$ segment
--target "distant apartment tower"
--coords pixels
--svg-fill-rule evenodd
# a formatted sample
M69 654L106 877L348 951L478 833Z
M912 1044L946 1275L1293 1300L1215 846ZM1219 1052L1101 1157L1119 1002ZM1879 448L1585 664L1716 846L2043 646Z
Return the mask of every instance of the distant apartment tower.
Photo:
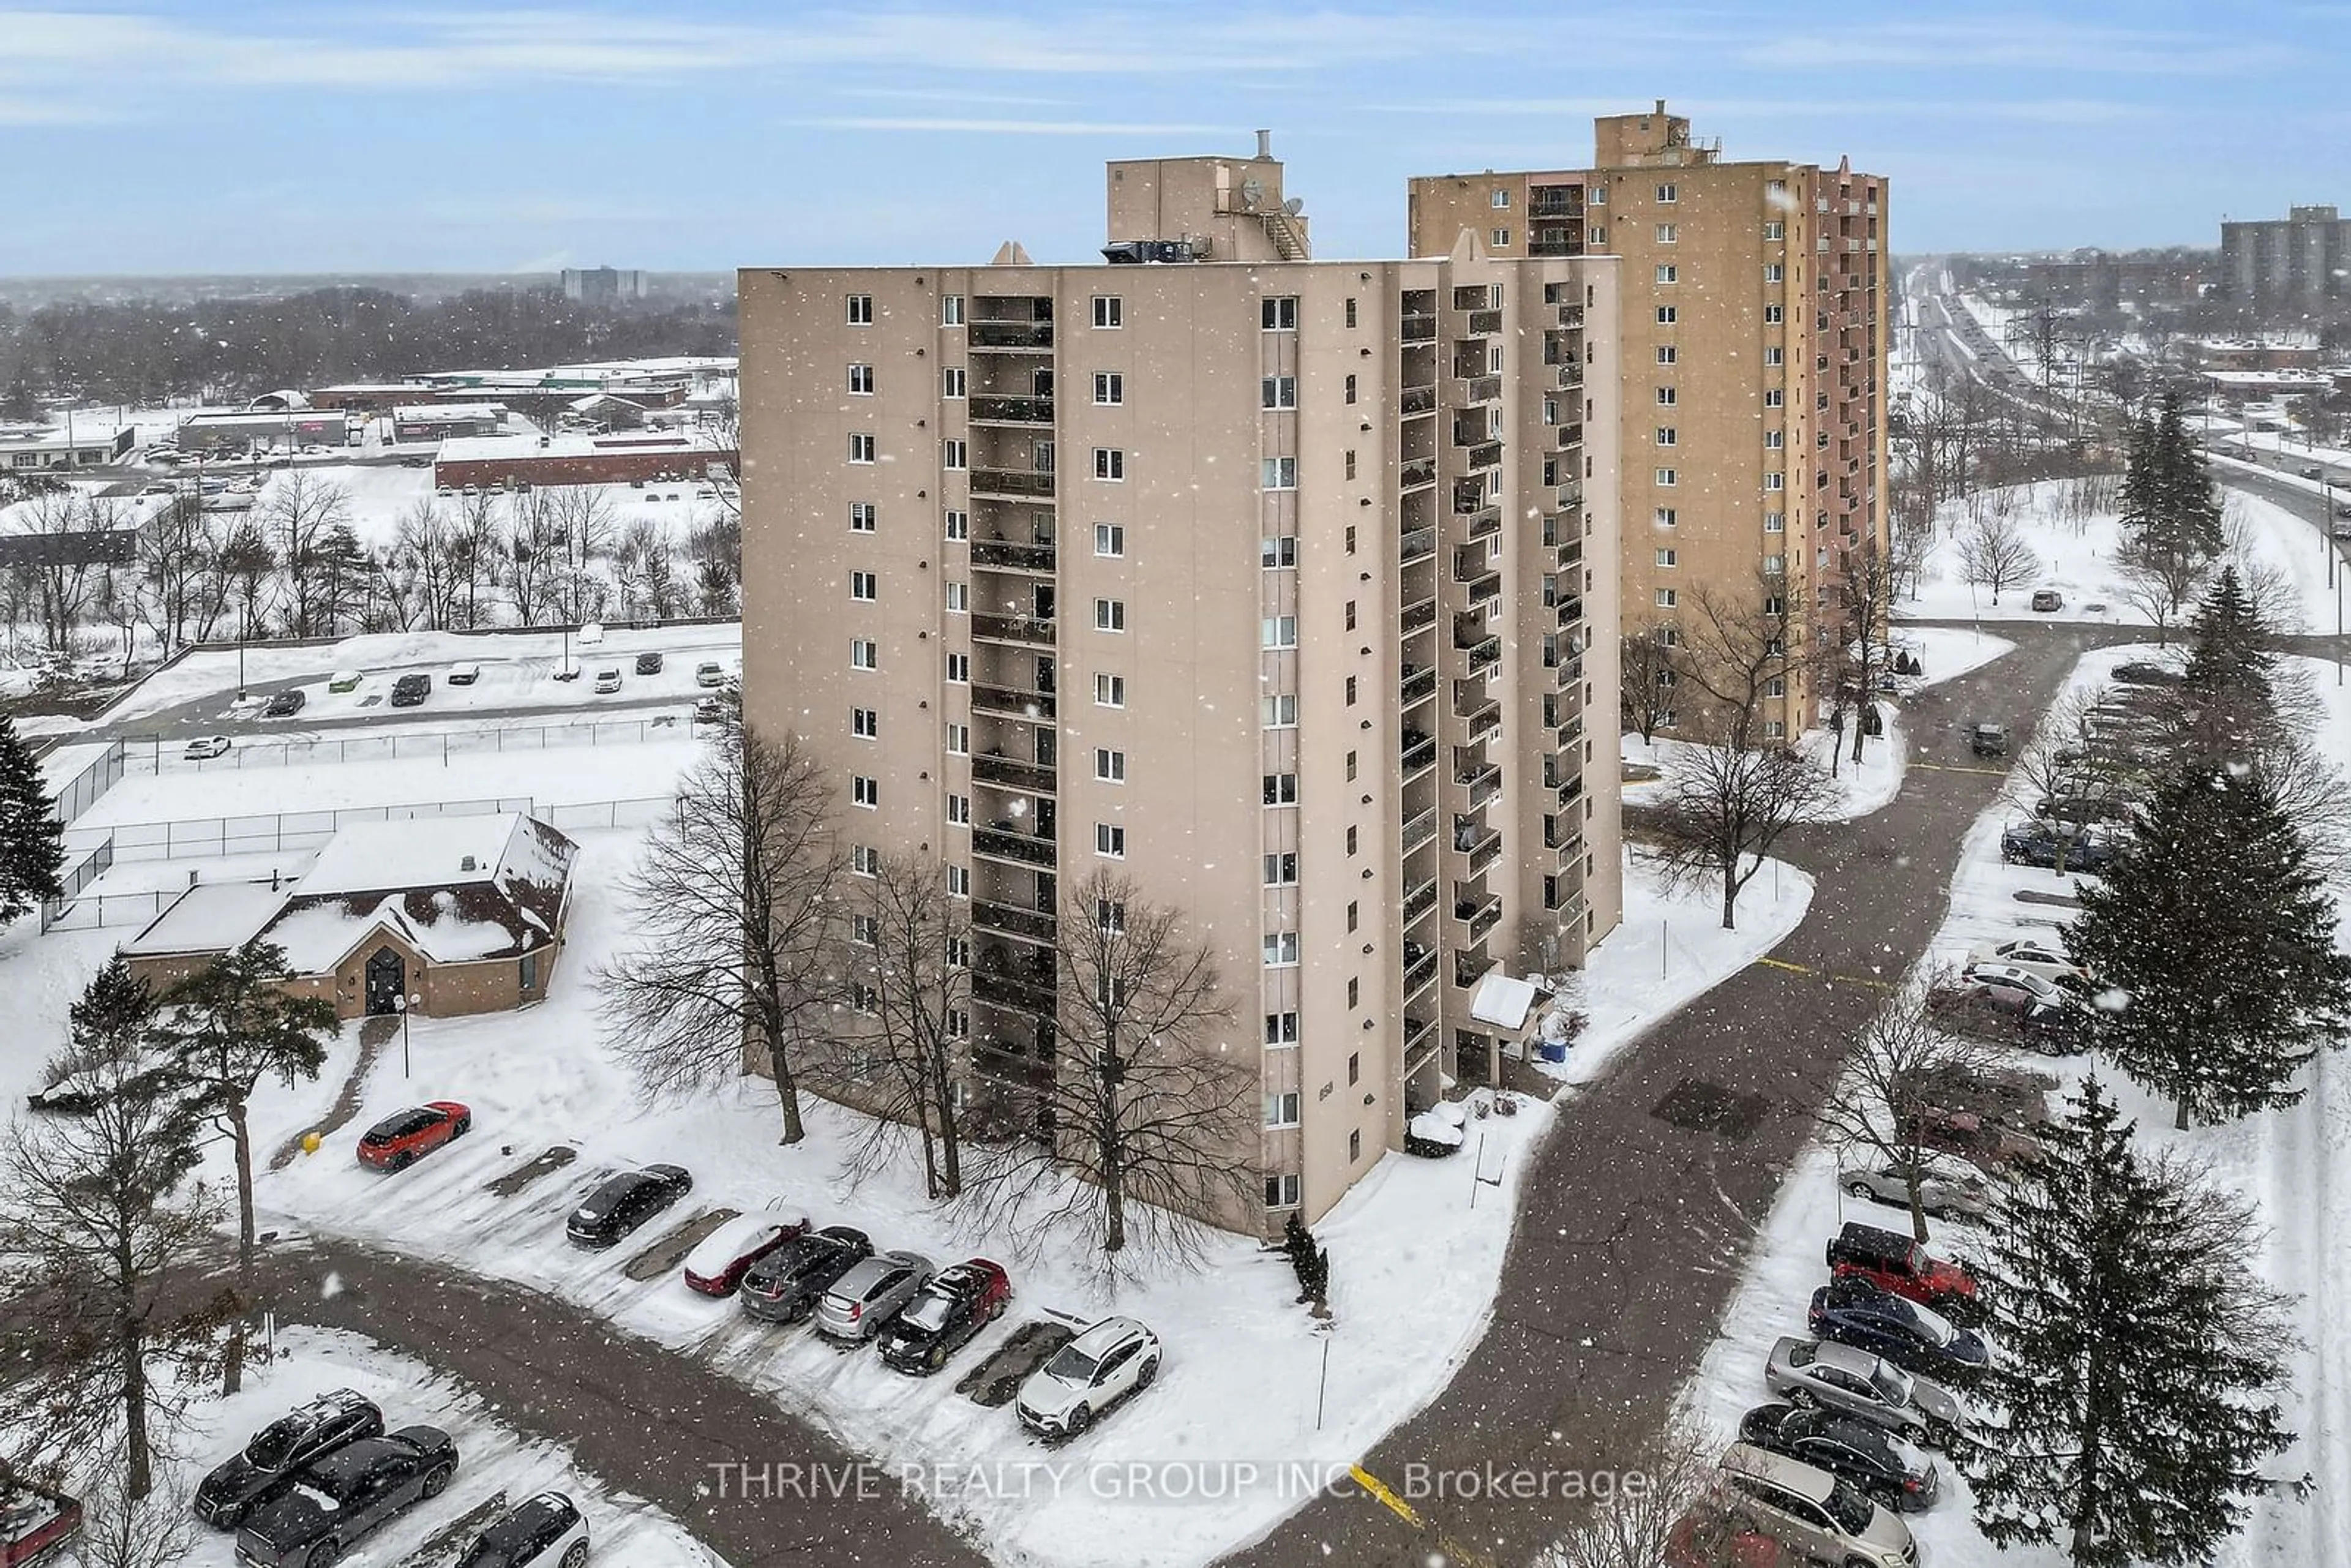
M1234 1014L1227 1042L1259 1064L1264 1125L1232 1159L1262 1179L1263 1205L1217 1218L1245 1231L1322 1215L1455 1079L1496 1073L1502 1030L1471 1014L1486 979L1571 970L1619 919L1615 476L1610 444L1583 439L1614 422L1614 264L1572 258L1489 260L1474 245L1425 261L1313 262L1262 141L1258 158L1144 161L1109 166L1110 255L1207 255L1191 264L1035 266L1008 244L990 267L747 269L741 273L747 722L804 734L839 784L841 824L858 851L932 855L977 928L968 1069L974 1092L1017 1110L1021 1089L1055 1071L1050 940L1061 885L1110 864L1214 946Z
M1651 112L1597 118L1595 166L1583 170L1428 176L1410 182L1410 246L1414 256L1448 253L1468 230L1496 256L1622 257L1617 444L1620 447L1624 625L1667 634L1698 591L1765 598L1785 605L1792 648L1818 643L1852 553L1887 538L1885 392L1888 347L1885 179L1789 162L1728 162L1659 99ZM1814 722L1814 696L1800 660L1765 724L1791 736Z
M562 292L567 299L591 304L611 304L637 301L647 298L646 275L643 271L601 267L590 269L564 268L561 275Z
M2351 298L2351 282L2345 270L2351 266L2351 221L2341 218L2336 205L2292 205L2285 219L2225 222L2221 225L2221 281L2230 298L2253 306L2307 309Z

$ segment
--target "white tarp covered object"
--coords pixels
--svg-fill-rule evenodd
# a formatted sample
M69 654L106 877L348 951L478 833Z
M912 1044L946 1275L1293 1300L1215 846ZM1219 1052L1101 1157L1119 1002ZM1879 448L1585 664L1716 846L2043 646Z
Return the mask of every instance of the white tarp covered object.
M1471 1017L1517 1035L1523 1030L1538 997L1538 988L1532 980L1509 977L1498 970L1482 977L1470 1006Z

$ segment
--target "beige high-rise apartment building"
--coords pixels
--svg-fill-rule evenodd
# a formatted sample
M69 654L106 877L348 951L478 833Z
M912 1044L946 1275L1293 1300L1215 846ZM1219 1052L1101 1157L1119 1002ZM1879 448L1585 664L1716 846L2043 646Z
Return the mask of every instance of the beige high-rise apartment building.
M1619 917L1616 505L1613 443L1583 440L1615 424L1615 265L1573 257L1490 259L1474 243L1426 260L1315 261L1262 140L1258 156L1113 163L1107 255L1194 257L1133 265L1034 266L1012 245L991 266L747 269L741 273L746 722L804 736L838 781L843 833L861 848L935 856L951 890L970 898L976 952L968 1056L973 1092L1017 1107L1020 1087L1054 1070L1049 942L1060 889L1112 865L1214 946L1235 1021L1223 1046L1249 1052L1262 1079L1263 1128L1231 1158L1262 1176L1263 1209L1218 1217L1244 1230L1322 1214L1454 1080L1487 1081L1509 1030L1471 1013L1485 980L1572 970Z
M1790 650L1820 645L1853 553L1886 541L1886 183L1883 177L1782 161L1729 162L1660 99L1650 112L1596 119L1594 166L1580 170L1442 175L1410 181L1410 250L1415 256L1449 253L1466 229L1497 256L1620 256L1620 427L1624 621L1627 631L1671 627L1697 591L1781 601L1791 622ZM1794 662L1772 733L1797 734L1817 718L1806 662Z

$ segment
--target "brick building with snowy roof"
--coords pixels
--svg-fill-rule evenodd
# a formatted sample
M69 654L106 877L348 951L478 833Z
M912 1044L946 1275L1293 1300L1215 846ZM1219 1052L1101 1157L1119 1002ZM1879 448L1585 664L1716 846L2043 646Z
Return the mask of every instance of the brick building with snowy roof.
M284 948L297 994L329 998L345 1019L409 1010L444 1018L508 1009L544 998L562 947L576 844L566 834L528 816L505 813L357 823L340 829L304 873L291 882L199 883L186 891L122 949L134 974L164 991L224 953L257 939Z

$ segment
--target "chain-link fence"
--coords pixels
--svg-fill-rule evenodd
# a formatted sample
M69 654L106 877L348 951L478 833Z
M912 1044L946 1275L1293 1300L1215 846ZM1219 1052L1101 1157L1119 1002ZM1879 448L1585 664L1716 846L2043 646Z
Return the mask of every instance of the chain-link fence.
M563 747L629 745L690 737L700 727L674 714L637 720L602 720L584 723L485 727L444 731L353 732L348 736L234 737L226 753L208 758L191 754L189 741L152 737L125 742L127 769L142 775L408 759L442 759L456 756L546 750Z

